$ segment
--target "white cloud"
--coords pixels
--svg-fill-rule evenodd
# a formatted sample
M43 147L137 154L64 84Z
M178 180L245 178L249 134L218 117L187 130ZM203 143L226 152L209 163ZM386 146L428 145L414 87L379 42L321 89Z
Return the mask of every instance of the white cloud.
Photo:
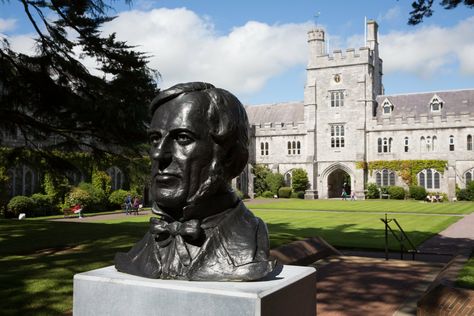
M104 25L104 33L116 32L118 39L125 40L130 44L139 46L139 49L151 55L150 66L160 71L163 79L163 88L179 82L194 81L207 81L221 87L237 93L250 94L262 88L269 79L296 65L304 66L307 60L307 50L306 35L311 24L289 24L269 25L261 22L249 21L245 25L233 28L228 34L217 34L209 17L200 17L193 12L184 8L178 9L157 9L147 12L137 10L120 13L116 19Z
M398 6L396 6L391 8L384 14L378 16L377 21L380 23L388 22L398 20L401 16L401 8Z
M405 32L392 32L380 38L381 45L380 46L381 55L384 61L384 70L386 73L398 71L417 74L419 77L426 78L447 71L453 71L452 67L456 66L457 61L460 66L459 72L468 75L474 75L474 37L474 17L470 17L449 28L445 28L436 26L425 26L419 29L415 29Z
M23 35L18 35L7 37L9 36L6 37L10 44L11 49L14 51L25 54L29 55L33 55L35 52L35 44L34 35L32 34L21 34Z
M0 33L6 32L15 29L16 25L16 19L6 19L0 18Z

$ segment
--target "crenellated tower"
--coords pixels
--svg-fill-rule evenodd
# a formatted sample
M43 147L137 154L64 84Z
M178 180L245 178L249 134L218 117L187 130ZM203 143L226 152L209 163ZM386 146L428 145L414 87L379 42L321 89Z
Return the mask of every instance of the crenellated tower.
M307 70L307 78L304 96L304 111L305 123L308 131L307 140L307 152L311 154L312 167L311 174L313 186L313 195L322 198L339 197L344 186L348 190L354 190L361 198L364 193L364 173L362 169L356 168L357 162L366 161L366 121L371 119L376 96L383 93L382 78L382 61L379 57L378 46L378 27L376 21L370 20L367 24L367 40L361 48L357 49L335 50L331 53L326 52L325 31L319 27L308 32L309 56Z

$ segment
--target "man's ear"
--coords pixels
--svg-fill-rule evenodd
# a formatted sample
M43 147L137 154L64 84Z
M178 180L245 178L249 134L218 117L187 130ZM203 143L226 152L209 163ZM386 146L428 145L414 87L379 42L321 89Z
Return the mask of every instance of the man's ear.
M239 150L237 146L233 146L228 148L223 158L224 159L223 163L224 169L229 180L234 178L238 176L242 171L247 163L248 159L248 152L243 152Z

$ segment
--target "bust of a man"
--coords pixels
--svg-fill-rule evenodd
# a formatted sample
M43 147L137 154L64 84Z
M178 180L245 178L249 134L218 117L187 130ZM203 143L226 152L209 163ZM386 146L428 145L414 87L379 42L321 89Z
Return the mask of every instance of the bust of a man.
M128 253L116 253L115 266L121 272L152 278L217 281L246 281L260 279L273 270L275 263L269 260L269 245L267 228L263 221L251 213L231 189L230 181L241 173L248 160L248 119L244 108L237 98L226 90L216 88L208 83L195 82L176 85L159 93L151 104L152 118L149 133L152 163L152 183L151 187L153 202L152 212L157 216L150 219L150 228L142 240L135 244Z

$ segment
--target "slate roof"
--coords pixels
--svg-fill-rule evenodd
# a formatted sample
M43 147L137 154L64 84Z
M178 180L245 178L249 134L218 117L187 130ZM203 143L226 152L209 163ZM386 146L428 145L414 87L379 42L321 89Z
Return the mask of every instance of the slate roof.
M304 121L304 106L302 101L297 102L293 102L270 104L257 105L253 105L245 106L246 111L251 125L256 125L265 123L282 122L300 122Z
M433 114L430 109L430 100L436 95L444 101L441 111L434 114L444 116L448 113L453 113L457 114L470 112L474 112L474 89L464 90L440 91L420 93L393 95L379 95L376 99L378 105L377 108L377 118L387 117L382 114L382 104L386 98L392 103L393 107L391 116L413 116L426 115L430 116Z

